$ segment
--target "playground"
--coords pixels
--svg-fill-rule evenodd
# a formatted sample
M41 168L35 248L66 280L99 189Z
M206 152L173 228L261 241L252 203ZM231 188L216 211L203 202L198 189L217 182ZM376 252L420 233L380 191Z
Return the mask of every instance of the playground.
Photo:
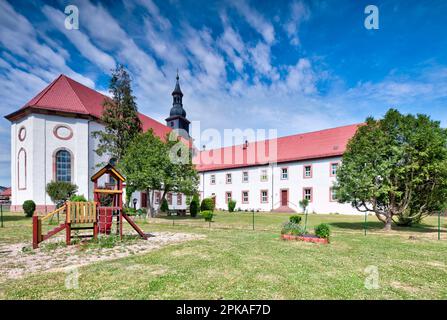
M63 233L39 244L39 249L32 250L32 220L19 213L5 213L5 227L0 230L1 255L0 299L258 299L447 299L446 249L447 239L445 220L442 220L441 240L437 240L437 217L428 217L419 228L400 228L385 234L380 230L381 226L372 215L368 217L366 236L363 229L363 216L324 215L310 214L308 224L312 227L322 222L330 222L333 231L330 245L281 241L279 235L280 224L288 219L288 214L257 213L254 231L250 223L252 218L250 213L216 212L215 221L210 225L201 218L183 218L163 217L151 220L135 219L137 225L145 232L156 236L143 240L128 223L123 225L123 241L119 235L109 236L99 234L99 239L116 239L110 246L90 241L85 244L77 243L67 246ZM368 277L367 267L378 267L378 288L365 289L365 281ZM66 288L67 276L74 266L79 271L79 289Z

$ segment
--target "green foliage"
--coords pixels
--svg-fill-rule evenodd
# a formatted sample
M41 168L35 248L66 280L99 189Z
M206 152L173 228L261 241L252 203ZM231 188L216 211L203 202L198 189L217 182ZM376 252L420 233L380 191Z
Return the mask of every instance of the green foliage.
M22 208L26 216L29 217L33 216L34 212L35 212L36 206L35 202L32 200L27 200L23 202Z
M105 194L101 193L100 195L99 193L99 202L101 206L111 206L113 202L113 196L110 194Z
M305 234L305 231L303 227L296 223L290 221L285 223L284 222L281 232L281 234L296 235L300 235L300 236Z
M168 213L169 207L168 202L165 197L162 201L160 208L161 211L166 213L167 211Z
M201 211L211 211L213 212L215 208L215 204L213 199L211 198L205 198L202 200L201 207Z
M228 211L230 212L234 212L236 205L236 201L231 199L228 202Z
M105 126L105 131L96 131L92 133L93 137L98 138L99 142L98 148L95 150L98 155L108 154L119 163L126 151L131 141L142 131L141 122L138 116L137 106L135 102L135 98L132 93L130 76L122 65L118 65L116 69L112 72L112 76L109 85L109 92L112 96L112 100L105 99L103 103L104 108L101 120Z
M170 136L163 140L153 134L152 130L139 135L132 141L118 166L126 177L127 184L132 186L136 190L162 190L165 192L171 192L182 193L186 195L190 195L197 192L198 179L198 175L192 162L192 158L189 150L184 150L176 144L186 147L183 142L173 141L169 141L172 137ZM173 158L173 150L177 150L175 154L179 153L188 154L184 163ZM150 203L151 214L154 214L154 209Z
M296 224L300 224L302 218L300 217L302 216L297 215L293 215L289 217L289 221L294 223Z
M147 214L147 209L145 208L140 208L136 211L136 215L140 217L148 215Z
M191 217L196 217L199 210L199 198L197 194L194 194L190 203L190 213Z
M330 236L330 228L328 224L322 223L315 227L315 235L319 237L320 238L324 238L328 239Z
M214 215L213 211L209 210L204 210L206 211L201 211L201 214L204 219L208 222L212 222L213 216Z
M51 181L46 186L46 191L53 203L55 203L58 208L66 201L76 194L78 188L76 185L69 182L61 181Z
M440 127L439 121L432 121L428 116L419 114L417 116L400 114L397 110L390 109L382 120L376 120L370 117L366 121L366 125L361 126L350 141L344 154L342 164L337 172L336 196L339 202L349 202L361 212L374 212L380 221L385 223L385 229L390 229L392 221L397 219L397 223L403 225L410 225L418 222L424 217L445 208L447 197L447 130Z
M137 210L135 208L131 207L125 207L123 210L125 214L130 215L128 216L132 216L136 215Z
M303 212L304 213L305 213L307 208L309 204L309 200L307 199L303 199L299 201L299 206L302 208Z
M87 202L87 199L83 196L85 195L72 195L69 200L72 202Z

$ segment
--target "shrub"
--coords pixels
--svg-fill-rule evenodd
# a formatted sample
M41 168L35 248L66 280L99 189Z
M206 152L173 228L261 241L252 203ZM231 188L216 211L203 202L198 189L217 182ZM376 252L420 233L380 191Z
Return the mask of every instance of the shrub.
M230 212L234 212L236 204L236 201L231 199L231 200L228 201L228 211Z
M190 204L190 213L191 217L196 217L198 212L198 203L196 201L192 200Z
M142 208L138 209L136 213L137 213L138 216L146 216L148 211L147 208Z
M289 221L294 223L296 224L300 224L302 218L300 217L302 216L296 215L292 215L291 217L290 215Z
M315 235L319 237L320 238L324 238L328 239L330 235L330 228L328 224L322 223L315 227Z
M205 221L211 222L213 218L213 211L207 210L204 211L203 212L202 210L201 215L204 217Z
M160 209L163 212L168 212L169 210L169 206L166 198L164 199L163 200L161 204Z
M202 200L201 207L201 211L211 211L213 212L215 208L214 200L211 198L205 198Z
M67 200L77 192L78 188L76 185L69 182L61 181L51 181L53 182L49 182L46 186L46 191L53 203L55 203L57 207L60 207Z
M284 223L281 232L281 234L296 235L304 235L305 233L305 231L303 227L293 222L289 222L291 221Z
M36 205L34 201L32 200L26 200L23 204L22 206L23 210L25 213L27 217L29 217L33 216L34 212L36 208Z
M126 214L130 216L132 216L136 214L136 210L135 209L131 207L128 207L123 209L125 214Z
M84 195L72 195L69 200L73 202L87 202L86 197L85 199Z

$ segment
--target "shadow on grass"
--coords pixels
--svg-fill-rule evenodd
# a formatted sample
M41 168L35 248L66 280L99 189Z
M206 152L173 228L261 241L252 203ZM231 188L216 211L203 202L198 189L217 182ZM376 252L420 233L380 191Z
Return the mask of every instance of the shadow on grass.
M393 223L392 230L401 231L408 231L415 232L428 233L437 232L437 227L425 224L421 224L409 227L398 226ZM362 222L329 222L328 224L334 227L342 229L358 230L362 230L365 228L365 224ZM384 225L382 222L376 221L378 222L367 222L367 230L373 230L377 231L383 229Z
M30 221L33 219L30 217L28 217L24 215L12 214L8 212L7 213L3 213L3 221L6 222L12 222L28 220Z

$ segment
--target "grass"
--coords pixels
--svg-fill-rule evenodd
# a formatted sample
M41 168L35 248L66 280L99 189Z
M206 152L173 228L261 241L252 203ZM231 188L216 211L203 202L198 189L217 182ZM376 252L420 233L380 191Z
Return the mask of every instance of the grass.
M329 223L333 231L330 246L279 240L279 228L289 215L285 214L255 214L255 231L251 230L252 217L250 213L230 213L217 212L211 227L200 218L163 217L148 222L138 220L144 231L163 231L205 234L207 238L175 245L167 246L153 252L90 265L80 268L79 289L65 289L65 272L31 274L24 278L5 282L0 284L0 298L7 299L447 299L447 254L447 240L444 217L442 241L437 241L437 220L434 216L424 220L424 224L416 228L398 228L385 236L380 230L381 226L373 216L368 216L368 235L363 235L363 216L323 215L308 215L308 224L311 228L321 222ZM0 244L20 241L31 241L31 220L27 218L6 220L4 229L0 229ZM369 274L364 270L369 266L376 266L379 272L378 289L366 289L364 284ZM417 240L410 240L408 235L415 235ZM20 217L15 214L6 214L6 217Z

